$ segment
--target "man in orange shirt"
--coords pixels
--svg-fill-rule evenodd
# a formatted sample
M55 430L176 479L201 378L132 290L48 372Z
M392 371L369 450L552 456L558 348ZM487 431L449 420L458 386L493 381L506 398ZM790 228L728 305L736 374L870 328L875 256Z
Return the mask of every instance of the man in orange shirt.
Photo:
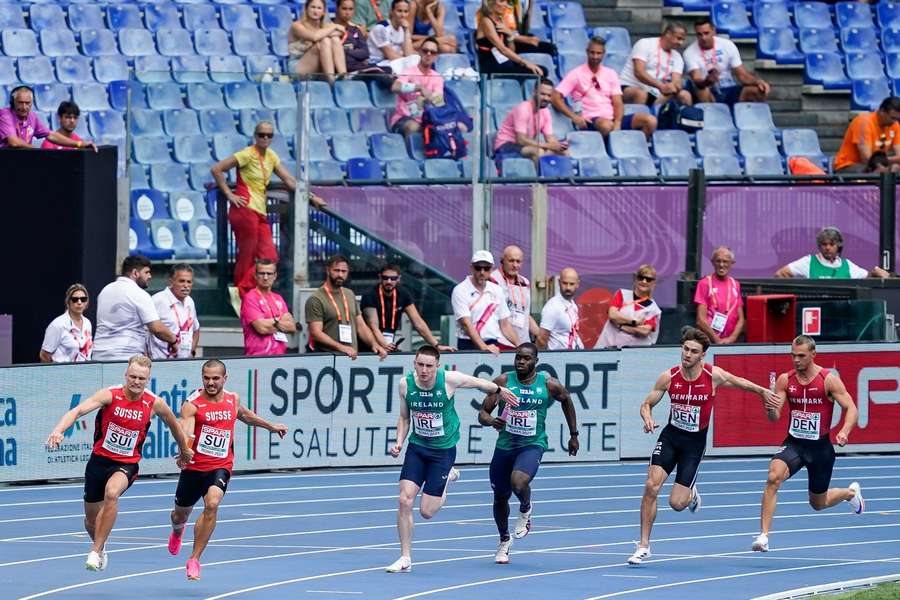
M900 142L900 98L888 97L882 102L877 111L860 114L853 119L846 132L841 146L834 160L834 171L844 173L863 173L872 154L876 152L886 152L893 171L900 167L900 150L896 149Z

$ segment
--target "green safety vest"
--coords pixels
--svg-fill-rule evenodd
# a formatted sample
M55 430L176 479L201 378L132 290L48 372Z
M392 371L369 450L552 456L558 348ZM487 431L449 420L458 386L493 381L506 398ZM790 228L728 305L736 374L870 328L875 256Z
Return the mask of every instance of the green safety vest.
M849 263L846 259L842 259L840 267L834 268L823 265L816 255L810 255L810 268L809 279L851 279Z

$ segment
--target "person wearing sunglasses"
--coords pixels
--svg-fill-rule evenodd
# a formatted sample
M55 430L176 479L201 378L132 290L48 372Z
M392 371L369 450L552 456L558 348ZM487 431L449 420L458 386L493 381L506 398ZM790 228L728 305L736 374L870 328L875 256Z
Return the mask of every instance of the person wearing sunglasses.
M488 250L479 250L474 253L471 260L471 275L454 287L451 298L455 319L458 325L458 341L457 345L460 350L481 350L499 356L500 350L512 350L518 346L519 340L510 321L511 314L502 287L490 280L490 274L494 267L494 258ZM503 342L504 338L512 345L507 345Z
M68 288L65 295L66 311L51 322L46 329L44 338L39 354L40 361L44 363L57 362L61 363L89 361L92 355L92 326L90 321L84 314L89 302L89 295L85 286L80 283L75 283Z
M262 356L281 355L287 352L288 334L296 333L298 328L289 307L281 295L272 290L277 277L276 263L268 259L259 259L256 264L254 270L256 286L246 294L242 303L240 317L244 335L245 356Z
M652 297L656 284L657 273L655 268L647 263L639 267L634 275L633 289L619 289L610 303L609 316L594 348L617 348L633 346L647 346L655 344L659 334L661 310Z
M399 74L390 89L397 95L395 111L390 119L390 132L402 134L406 137L422 130L423 107L425 103L433 103L443 96L444 84L443 77L432 68L440 51L437 38L430 37L423 41L418 51L420 58L418 65L408 66Z

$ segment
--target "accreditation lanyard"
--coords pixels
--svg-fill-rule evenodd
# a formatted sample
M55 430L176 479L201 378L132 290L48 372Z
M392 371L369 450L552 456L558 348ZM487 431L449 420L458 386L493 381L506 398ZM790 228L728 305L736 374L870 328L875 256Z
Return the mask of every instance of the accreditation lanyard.
M376 1L377 0L370 0L371 5L374 11L378 21L380 22L385 20L381 11Z
M663 78L660 80L660 70L662 66L662 60L663 50L661 45L661 41L658 42L657 55L656 79L662 81L667 81L670 79L672 71L672 51L665 51L666 59L667 57L666 68L663 74Z
M340 310L338 305L333 296L329 285L326 283L323 287L328 297L336 312L338 323L342 322L344 318ZM345 294L342 287L340 290L344 308L346 314L346 318L348 325L351 321L350 316L349 305Z
M568 338L567 349L576 349L576 343L579 337L579 323L577 305L572 301L569 306L566 306L565 311L567 316L569 317L571 326Z
M390 330L392 332L396 330L397 298L397 290L395 287L392 291L391 325ZM381 318L381 331L388 331L386 327L386 317L384 295L382 286L378 286L379 298L380 298ZM348 322L349 320L349 310L348 312Z
M180 332L185 332L189 331L192 327L193 323L193 319L190 314L190 310L186 308L187 317L184 323L182 324L177 308L177 303L170 306L175 317L176 324Z
M70 318L71 326L70 332L78 345L79 345L79 350L74 362L78 362L78 356L82 357L83 360L88 360L88 356L92 345L92 340L83 329L76 326L74 322Z
M515 308L520 308L524 312L527 308L527 300L524 289L525 286L519 284L519 280L517 276L512 279L509 279L501 272L507 284L507 286L512 303ZM517 295L514 291L517 287L519 291L518 293L520 304L518 303L515 297Z
M257 156L264 186L268 186L271 177L271 173L266 171L264 163L264 154L260 154L257 148Z
M276 318L281 316L277 315L270 304L268 298L269 294L263 295L260 291L259 295L261 300L265 305L269 313L268 318Z
M738 297L735 280L730 276L726 278L726 289L727 289L724 315L729 315L735 306ZM713 285L713 279L712 275L708 275L707 277L709 288L709 294L712 304L713 312L719 312L718 307L718 296Z
M629 307L634 306L632 310L633 313L636 313L645 308L642 304L644 302L651 301L650 295L646 297L640 298L623 304L622 309L623 310Z
M710 50L706 50L700 49L701 55L708 73L713 69L717 69L718 67L716 52L716 45L715 38L713 38L713 45Z

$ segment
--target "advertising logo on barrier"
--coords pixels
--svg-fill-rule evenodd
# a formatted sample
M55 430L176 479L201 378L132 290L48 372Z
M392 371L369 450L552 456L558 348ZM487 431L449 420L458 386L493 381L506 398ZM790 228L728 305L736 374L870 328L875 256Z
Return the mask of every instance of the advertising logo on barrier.
M14 467L18 462L18 444L15 434L15 429L17 422L17 403L15 397L0 397L0 467Z
M822 334L821 313L821 307L807 307L802 309L802 334L810 336L817 336Z

